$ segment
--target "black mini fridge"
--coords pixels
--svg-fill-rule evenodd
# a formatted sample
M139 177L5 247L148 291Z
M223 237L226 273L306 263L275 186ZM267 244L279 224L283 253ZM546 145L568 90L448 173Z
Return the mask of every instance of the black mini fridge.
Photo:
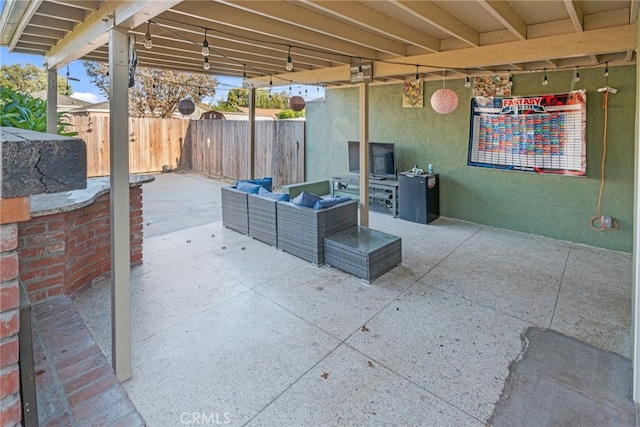
M417 175L409 172L399 173L399 187L398 191L399 207L399 218L418 223L428 224L439 217L439 174L429 174Z

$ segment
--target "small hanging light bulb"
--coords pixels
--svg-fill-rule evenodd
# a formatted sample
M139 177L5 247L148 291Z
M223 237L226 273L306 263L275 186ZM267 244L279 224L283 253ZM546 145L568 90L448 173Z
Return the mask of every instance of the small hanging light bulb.
M513 85L513 77L509 69L508 72L508 87L512 87Z
M288 46L288 54L285 68L286 68L287 71L293 71L293 66L292 59L290 54L291 50L291 46Z
M465 88L469 88L471 87L471 83L470 78L468 74L468 69L464 71L467 73L465 80L465 85L464 83Z
M420 65L416 64L416 71L414 80L414 84L417 85L420 83L419 70L419 66Z
M200 97L202 97L201 87L199 87L198 90L198 97L202 98Z
M145 36L144 46L146 49L150 49L154 46L153 45L150 32L150 21L147 21L147 30Z
M580 82L581 78L580 77L579 70L579 66L576 66L576 71L574 79L574 82Z
M357 77L357 81L361 81L360 82L364 81L364 75L361 60L360 56L359 59L359 65Z
M202 48L201 52L204 57L209 56L210 52L209 49L209 45L207 39L207 29L205 29L204 34L204 39L202 44Z
M608 62L605 62L605 66L604 77L608 77L609 75Z
M203 68L206 70L209 70L210 68L209 58L206 55L204 58Z
M548 80L546 71L546 67L544 70L544 76L542 84L543 86L547 86L548 84Z

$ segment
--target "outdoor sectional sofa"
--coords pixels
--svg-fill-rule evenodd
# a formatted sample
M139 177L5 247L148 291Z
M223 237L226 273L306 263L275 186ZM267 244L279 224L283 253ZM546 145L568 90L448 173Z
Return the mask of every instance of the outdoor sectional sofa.
M224 226L262 241L317 265L324 264L324 237L351 227L358 225L357 210L357 201L349 200L336 205L317 210L312 208L295 205L289 202L279 201L260 195L243 192L231 187L222 187L222 220Z

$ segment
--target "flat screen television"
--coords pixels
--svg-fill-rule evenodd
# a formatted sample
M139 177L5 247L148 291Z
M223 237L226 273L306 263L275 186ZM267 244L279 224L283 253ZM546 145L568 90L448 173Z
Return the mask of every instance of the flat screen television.
M369 142L369 174L371 177L378 178L382 177L395 179L397 177L395 161L395 147L393 143ZM359 163L359 141L348 141L349 173L359 173L360 164Z

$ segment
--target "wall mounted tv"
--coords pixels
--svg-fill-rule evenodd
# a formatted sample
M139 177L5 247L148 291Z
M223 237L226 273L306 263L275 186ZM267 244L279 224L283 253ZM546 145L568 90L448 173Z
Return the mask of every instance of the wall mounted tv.
M395 152L394 143L389 143L369 142L369 176L376 178L396 178ZM349 173L359 173L360 164L359 163L359 141L348 141L348 145Z

